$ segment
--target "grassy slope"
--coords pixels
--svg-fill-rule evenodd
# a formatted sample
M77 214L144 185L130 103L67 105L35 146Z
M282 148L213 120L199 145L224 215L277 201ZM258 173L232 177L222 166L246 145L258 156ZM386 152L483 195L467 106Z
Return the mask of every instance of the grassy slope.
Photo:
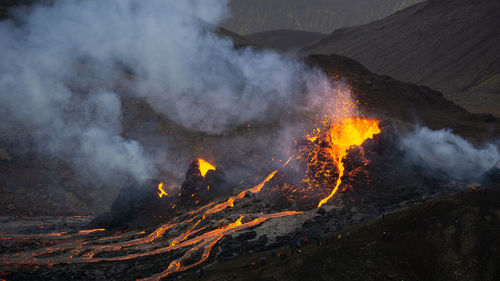
M500 280L499 250L500 246L500 192L489 190L486 194L482 191L468 192L460 195L429 201L420 205L381 217L344 229L344 233L350 231L351 239L335 239L327 244L325 239L320 247L313 243L303 247L302 255L297 255L281 263L278 258L271 258L270 252L252 254L205 268L202 280L232 280L234 274L237 280L406 280ZM266 256L269 261L267 265L245 270L241 268L242 262L259 261L262 256ZM390 231L393 236L391 241L382 240L382 231ZM199 279L195 272L184 277L185 281ZM288 247L282 250L289 252Z

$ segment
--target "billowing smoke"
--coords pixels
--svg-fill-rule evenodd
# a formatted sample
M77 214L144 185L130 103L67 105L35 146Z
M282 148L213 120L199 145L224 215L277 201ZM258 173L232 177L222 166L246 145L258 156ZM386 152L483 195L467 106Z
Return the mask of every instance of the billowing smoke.
M272 119L287 111L308 109L325 104L317 93L330 92L328 80L318 71L311 69L291 58L266 51L249 48L235 49L232 41L216 34L216 24L227 15L226 0L151 0L147 1L137 0L60 0L48 5L33 6L28 14L25 10L14 12L13 20L0 22L0 49L2 56L0 63L0 112L5 123L21 128L35 140L38 152L57 155L69 160L78 168L102 177L119 173L130 175L140 181L155 175L155 161L139 142L123 137L121 108L124 97L143 97L155 110L170 120L191 130L217 134L246 122Z
M456 179L472 179L480 177L489 169L494 166L496 162L500 160L500 155L498 147L493 144L487 144L480 148L476 148L468 141L454 134L449 130L444 129L440 130L431 130L428 128L425 127L417 129L413 132L402 138L402 144L407 152L408 150L414 160L423 161L424 166L433 170L445 172L450 176Z

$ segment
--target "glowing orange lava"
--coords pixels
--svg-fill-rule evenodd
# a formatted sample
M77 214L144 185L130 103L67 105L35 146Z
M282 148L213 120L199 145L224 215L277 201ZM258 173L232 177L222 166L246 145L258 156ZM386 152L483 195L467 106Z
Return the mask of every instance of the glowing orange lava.
M201 174L204 178L206 174L209 170L216 170L216 167L203 159L199 158L197 159L198 161L200 174Z
M92 229L88 230L81 230L77 233L84 235L89 234L95 232L104 231L107 229Z
M274 175L279 171L275 170L270 174L266 177L266 179L256 186L250 189L242 191L238 195L234 196L231 197L224 202L219 204L218 204L212 208L207 210L204 214L211 214L216 213L228 207L234 207L234 204L235 200L244 198L247 192L254 193L259 193L262 188L265 184L267 182L274 177Z
M374 137L372 136L381 132L377 120L368 119L356 117L352 117L333 124L328 131L328 140L330 145L329 152L336 163L339 173L336 184L330 195L320 201L317 207L320 207L328 201L337 191L341 183L341 179L344 173L344 166L342 160L347 154L348 149L352 146L360 146L365 140Z
M164 196L168 196L168 194L164 191L163 186L163 182L159 182L161 183L158 186L158 194L159 198L162 198Z

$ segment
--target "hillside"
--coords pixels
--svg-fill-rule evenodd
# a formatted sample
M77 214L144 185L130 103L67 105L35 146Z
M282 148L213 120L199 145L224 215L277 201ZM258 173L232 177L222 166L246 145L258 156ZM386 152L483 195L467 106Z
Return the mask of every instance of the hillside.
M265 31L246 35L247 38L264 46L268 48L280 51L292 51L297 50L315 42L327 36L327 34L321 33L297 30L274 30L270 31Z
M401 80L425 85L442 92L448 98L474 112L490 112L500 116L500 48L500 2L493 0L451 0L443 1L431 0L413 6L381 20L361 26L337 30L327 37L303 50L307 54L338 54L354 58L375 73L385 74Z
M305 59L310 64L318 67L331 76L338 76L346 79L352 87L362 113L382 120L387 119L404 127L416 124L424 125L433 129L450 128L456 133L473 141L483 141L487 139L494 139L500 137L500 120L491 115L485 114L472 114L465 109L447 99L439 92L428 87L400 81L391 77L372 73L361 64L354 60L346 57L335 55L311 55Z
M324 33L329 33L336 29L349 26L353 26L371 22L393 13L398 10L408 7L416 3L421 2L421 0L379 0L369 1L357 0L355 1L343 0L252 0L230 0L230 6L232 15L222 26L241 34L247 34L270 30L285 29L299 30Z
M446 198L429 201L420 205L396 212L356 225L344 228L341 233L343 237L338 240L336 236L329 239L325 238L319 241L320 245L313 241L301 248L302 254L295 254L284 260L272 256L271 251L249 254L229 261L221 262L205 268L202 280L363 280L496 280L500 279L499 254L500 241L497 234L500 230L500 192L489 190L485 191L469 192ZM196 273L192 273L181 280L199 280ZM290 255L290 246L273 251L277 253L283 252ZM250 263L256 261L256 267L242 268L242 263ZM262 257L268 258L266 265L259 265ZM383 238L383 231L390 233L388 240ZM350 238L345 239L348 231Z

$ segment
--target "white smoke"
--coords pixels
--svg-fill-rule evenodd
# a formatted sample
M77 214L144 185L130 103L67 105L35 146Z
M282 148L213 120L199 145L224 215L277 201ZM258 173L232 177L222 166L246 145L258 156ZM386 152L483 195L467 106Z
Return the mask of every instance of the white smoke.
M124 94L144 98L159 113L191 130L218 134L229 128L248 122L278 117L283 111L308 108L323 105L319 93L330 92L328 80L318 71L313 70L291 58L266 51L247 48L235 49L231 40L215 34L215 27L227 14L227 1L215 0L106 0L60 0L48 5L35 5L29 13L17 11L15 22L7 21L0 22L0 102L0 111L4 120L28 131L35 139L39 152L58 155L70 160L78 167L104 177L115 172L130 174L139 181L155 175L154 162L138 141L122 137L121 104Z
M487 144L480 148L476 148L469 142L461 137L454 134L449 130L445 129L439 130L431 130L428 128L425 127L417 129L413 132L402 138L402 144L407 152L408 151L417 159L423 160L425 166L434 170L444 171L450 176L456 179L471 179L479 177L485 172L493 166L500 160L500 155L498 147L493 144Z

